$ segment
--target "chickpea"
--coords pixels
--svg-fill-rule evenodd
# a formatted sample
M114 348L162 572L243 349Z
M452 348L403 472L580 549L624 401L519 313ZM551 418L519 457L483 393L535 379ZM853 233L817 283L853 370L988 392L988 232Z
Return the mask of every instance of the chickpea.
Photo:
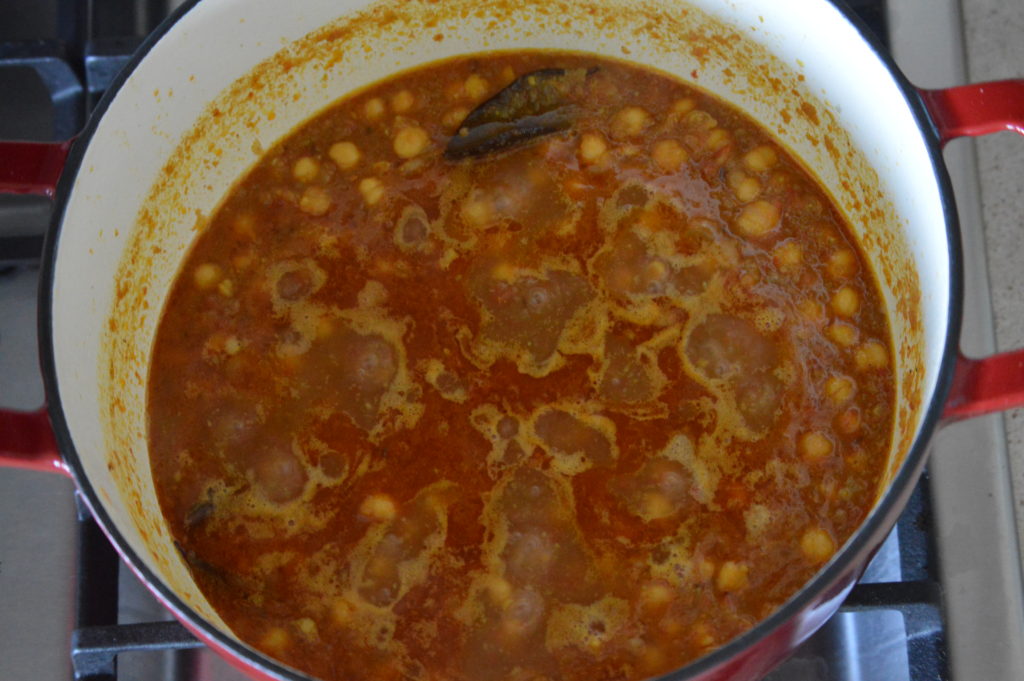
M460 213L463 220L467 225L474 227L483 227L492 223L494 219L494 207L490 201L483 199L475 199L469 198L463 204Z
M514 283L520 268L507 261L500 262L491 269L491 276L494 280L509 283Z
M716 585L718 589L724 592L732 592L740 590L748 586L748 575L749 567L744 563L737 563L733 561L726 561L720 566L716 581Z
M600 160L607 150L607 145L601 135L594 133L586 133L581 136L579 147L579 155L582 161L589 163L595 163Z
M269 650L281 652L290 645L290 637L287 631L279 627L271 627L263 636L261 640L261 647Z
M306 213L315 216L320 216L325 214L331 207L331 201L330 196L324 188L319 186L311 186L304 191L299 202L299 209Z
M796 179L788 171L782 170L777 170L770 173L767 179L767 186L772 193L786 193L791 189Z
M414 126L405 127L398 131L394 138L393 147L396 154L403 159L411 159L425 151L431 142L428 134L422 127Z
M384 101L380 98L375 97L365 102L364 107L364 114L368 120L374 121L379 119L385 114L386 108Z
M472 100L477 101L481 100L488 94L490 87L488 81L478 74L472 74L466 80L463 86L466 93Z
M672 503L664 494L657 492L648 492L642 496L642 505L643 515L650 519L655 520L665 518L672 515L676 510L675 506Z
M308 638L318 638L318 629L314 620L308 617L303 617L296 621L297 628Z
M250 239L255 236L255 217L250 213L243 213L236 216L232 223L233 231L238 235Z
M355 606L347 599L343 597L335 600L331 607L331 611L332 619L338 624L344 625L351 620L356 611Z
M360 181L358 187L360 193L367 204L372 206L378 203L383 197L385 192L383 184L380 180L375 177L367 177Z
M774 261L779 268L783 270L791 270L799 266L803 260L803 248L799 242L790 240L779 245L774 252Z
M825 393L832 402L837 405L846 404L854 395L856 386L853 380L848 377L839 375L833 375L826 382L825 389Z
M731 134L726 130L722 128L715 128L711 130L705 143L705 147L712 151L717 151L727 146L732 140Z
M309 156L305 156L298 159L293 166L292 173L294 178L301 182L307 183L315 181L320 171L320 163L314 158Z
M683 123L686 127L698 130L710 131L718 126L718 121L708 113L700 109L693 109L683 118Z
M242 345L237 336L232 335L225 340L224 347L225 352L230 356L236 355L241 349Z
M687 114L696 107L696 101L692 98L682 98L674 102L671 107L670 112L677 116L683 116Z
M830 304L834 312L840 316L849 318L855 316L859 310L860 304L860 297L856 290L851 287L844 286L835 293L832 298Z
M395 502L389 495L381 493L376 493L365 498L360 506L359 514L373 521L388 521L393 519L397 513L397 508Z
M354 143L347 141L343 141L333 144L330 148L328 154L338 167L343 170L348 170L353 168L358 164L361 159L362 155L359 149Z
M662 281L666 278L669 273L669 268L662 260L654 260L647 265L644 270L644 276L647 282L654 283Z
M456 107L446 112L442 117L442 123L448 130L455 130L462 124L469 112L468 108L462 107Z
M708 647L714 644L715 639L709 627L704 622L700 622L693 626L693 630L694 638L697 643L705 647Z
M865 343L858 348L855 354L855 363L858 369L862 371L885 368L888 363L888 353L885 347L881 342L872 340Z
M820 564L825 562L832 557L836 550L835 543L830 534L823 529L815 527L807 530L803 535L800 542L801 550L807 560L814 564Z
M740 282L741 286L746 289L750 289L760 282L760 273L756 271L746 271L741 275Z
M649 582L642 587L641 592L641 601L646 606L653 609L665 606L673 600L674 596L673 590L665 584L660 582Z
M801 436L798 445L801 456L807 461L811 463L816 463L820 462L829 456L832 452L834 447L832 441L823 433L819 431L811 431Z
M218 284L217 289L220 294L225 297L231 297L234 293L234 285L232 280L228 279L224 279Z
M777 227L781 216L780 208L774 203L764 200L759 200L745 206L735 221L736 226L742 235L749 237L762 237Z
M668 139L659 141L654 145L651 156L660 169L667 173L676 173L680 168L688 159L688 154L684 148L676 140Z
M825 317L824 307L817 300L807 298L803 300L799 303L798 308L802 316L809 321L816 323L822 322Z
M769 170L777 164L778 158L776 151L769 145L761 145L746 153L743 158L744 167L753 172L763 172Z
M841 249L832 253L829 257L827 264L827 272L834 278L838 279L847 278L856 273L858 265L856 256L852 250L848 249Z
M199 289L204 290L210 289L217 285L221 280L223 276L223 271L219 265L212 263L205 263L197 266L193 273L194 282Z
M390 100L392 109L397 113L404 113L412 109L415 103L415 97L410 91L403 89L392 96Z
M835 344L845 347L851 347L857 343L859 336L858 329L852 325L841 322L835 322L829 326L827 332L828 336Z
M761 185L758 179L750 176L739 170L734 170L729 172L726 179L728 185L736 197L742 202L747 203L757 198L761 192Z
M638 136L646 128L652 123L649 113L644 109L639 107L631 106L619 110L614 116L612 122L612 129L615 136L621 138L626 138Z

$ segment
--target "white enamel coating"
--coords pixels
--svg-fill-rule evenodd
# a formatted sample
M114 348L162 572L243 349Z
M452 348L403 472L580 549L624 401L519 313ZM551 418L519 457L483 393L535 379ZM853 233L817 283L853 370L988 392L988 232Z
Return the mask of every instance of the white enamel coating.
M788 123L782 106L762 87L724 73L727 64L696 59L681 36L674 50L635 31L646 21L631 7L678 18L682 2L632 4L624 0L591 0L567 5L562 11L575 15L570 27L540 8L553 6L540 0L523 0L510 7L498 1L453 0L450 4L501 12L501 28L488 27L486 18L456 19L440 13L430 31L398 24L369 39L350 36L341 41L316 42L306 51L315 56L282 74L273 96L258 93L235 134L200 135L191 150L178 149L189 163L152 212L158 226L142 248L136 220L166 162L213 103L230 104L227 89L257 65L305 35L367 5L365 0L206 0L187 13L142 60L104 114L87 149L69 199L57 250L53 288L53 334L60 399L73 441L87 477L115 525L141 560L203 617L222 627L221 621L199 593L170 542L155 500L145 442L145 381L152 338L167 289L204 216L208 216L229 187L259 156L291 129L339 97L398 70L455 54L520 47L578 49L641 62L684 76L699 69L698 84L733 102L778 132L784 143L803 157L845 207L853 202L823 144L808 141L809 123ZM870 247L876 257L889 249L908 248L924 286L921 330L896 317L895 337L923 345L925 377L917 396L926 404L934 388L946 333L950 270L940 195L926 145L897 85L867 44L829 3L803 0L691 0L773 53L791 82L835 116L878 177L879 204L892 203L891 235ZM111 386L107 332L111 314L134 328L114 355L131 357L114 372L124 381ZM588 25L581 8L588 4L619 7L623 19L603 26ZM113 313L118 287L149 307ZM883 286L891 309L900 297L889 280ZM131 246L148 256L132 265L125 256ZM854 228L862 232L875 227L855 219ZM110 407L115 397L125 406L121 412ZM685 20L704 25L699 13ZM744 64L730 64L733 71L743 72ZM920 414L907 428L918 429ZM327 67L325 57L339 58Z

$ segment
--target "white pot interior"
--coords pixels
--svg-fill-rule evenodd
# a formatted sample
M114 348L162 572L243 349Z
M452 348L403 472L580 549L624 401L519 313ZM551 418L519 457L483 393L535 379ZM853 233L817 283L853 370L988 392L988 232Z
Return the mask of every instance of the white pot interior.
M695 82L752 114L809 164L839 202L878 271L892 321L899 377L894 469L910 447L936 383L948 321L950 266L939 190L926 145L897 85L873 51L828 1L788 0L633 2L626 0L547 1L447 0L440 4L388 0L370 6L366 0L205 0L180 19L139 64L102 117L84 156L68 202L56 256L52 324L60 400L84 471L107 513L140 559L201 616L223 628L223 624L196 587L171 542L154 494L146 443L145 414L148 362L160 310L184 254L229 187L275 142L336 99L396 71L457 54L528 47L590 51L647 64Z

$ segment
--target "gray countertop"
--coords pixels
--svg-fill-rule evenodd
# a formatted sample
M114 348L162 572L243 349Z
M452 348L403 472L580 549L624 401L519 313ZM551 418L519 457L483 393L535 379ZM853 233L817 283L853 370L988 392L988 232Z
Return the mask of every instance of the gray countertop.
M1024 347L1024 208L1024 137L1005 132L978 140L975 144L978 166L990 284L995 318L997 347L1001 351ZM969 78L971 82L1024 77L1024 0L962 0L962 7ZM1018 532L1024 547L1024 410L1014 410L1004 416L1015 497Z

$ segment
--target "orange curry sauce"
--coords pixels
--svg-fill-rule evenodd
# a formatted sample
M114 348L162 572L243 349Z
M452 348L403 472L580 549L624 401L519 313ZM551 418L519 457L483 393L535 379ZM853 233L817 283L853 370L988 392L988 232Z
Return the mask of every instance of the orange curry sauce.
M325 679L637 679L677 668L754 626L798 590L853 532L870 508L889 448L894 397L888 325L873 277L824 191L762 129L724 104L661 74L582 54L531 52L455 59L398 75L336 104L270 151L228 196L188 257L161 318L149 384L149 424L155 485L174 536L202 591L238 636L288 664ZM573 103L572 128L500 153L450 162L441 153L469 111L524 73L553 66L590 70Z

